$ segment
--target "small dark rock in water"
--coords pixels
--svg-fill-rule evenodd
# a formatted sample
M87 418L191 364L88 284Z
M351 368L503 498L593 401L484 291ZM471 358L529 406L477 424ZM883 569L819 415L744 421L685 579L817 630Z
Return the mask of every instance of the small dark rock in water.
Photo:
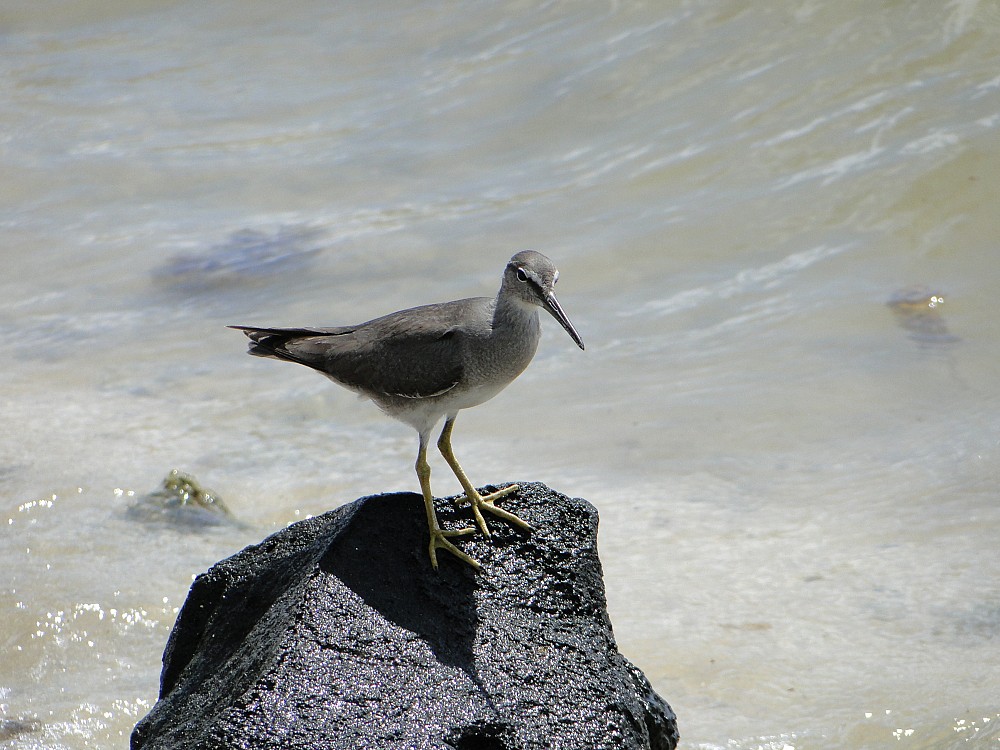
M960 341L959 337L951 334L941 313L941 308L944 303L943 295L931 291L929 287L917 285L899 289L893 293L887 304L895 315L900 326L909 332L911 338L921 343L934 345L954 343Z
M408 493L368 497L290 527L216 565L195 580L166 646L158 703L133 731L132 750L326 748L540 750L544 748L674 750L678 740L675 716L639 670L618 653L606 609L601 567L596 548L597 512L587 501L570 498L531 482L504 501L505 507L533 524L530 535L492 521L493 537L468 536L457 542L484 565L478 574L465 563L443 554L439 573L430 568L423 504L419 495ZM469 514L439 500L438 509L444 527L466 526Z
M134 520L174 523L196 526L221 524L234 522L233 516L220 497L212 491L202 487L193 476L173 469L164 479L160 488L139 498L128 507L127 515Z
M0 719L0 742L11 740L23 735L38 731L42 726L40 722L33 720L11 719Z
M211 247L203 253L177 255L154 273L154 277L161 282L189 291L214 288L256 277L306 268L321 249L319 241L322 232L316 228L282 226L274 234L248 228L235 232L223 243Z

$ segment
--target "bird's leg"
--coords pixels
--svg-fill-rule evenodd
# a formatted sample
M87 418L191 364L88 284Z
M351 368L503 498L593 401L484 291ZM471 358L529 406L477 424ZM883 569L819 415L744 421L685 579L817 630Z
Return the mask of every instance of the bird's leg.
M466 500L471 503L476 523L482 532L489 538L490 532L481 511L485 510L526 530L531 531L530 525L512 513L496 506L494 501L517 491L518 485L512 485L485 496L481 495L471 483L454 454L451 443L451 435L455 421L455 417L449 417L446 421L437 444L440 451L464 489L466 494Z
M426 459L426 435L421 433L417 460L415 467L424 501L430 535L429 550L430 559L434 570L438 569L436 553L437 548L444 549L466 562L476 569L480 567L477 561L448 541L448 537L460 536L473 533L476 529L468 528L452 531L445 531L440 528L434 507L434 500L430 485L430 467Z

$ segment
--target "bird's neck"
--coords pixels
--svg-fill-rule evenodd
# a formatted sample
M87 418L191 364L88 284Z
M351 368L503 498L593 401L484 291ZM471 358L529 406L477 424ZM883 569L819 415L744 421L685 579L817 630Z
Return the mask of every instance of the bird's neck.
M539 334L539 324L538 307L524 302L513 296L506 294L502 288L495 299L492 321L494 335L512 335L518 337L537 338Z

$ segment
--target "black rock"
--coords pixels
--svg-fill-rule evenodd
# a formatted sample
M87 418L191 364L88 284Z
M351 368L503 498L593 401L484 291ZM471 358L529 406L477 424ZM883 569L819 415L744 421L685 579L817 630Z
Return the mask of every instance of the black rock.
M430 568L423 503L417 494L371 496L292 526L218 564L196 579L170 636L164 656L159 702L132 732L132 750L252 748L433 748L471 750L626 748L674 749L678 739L675 716L641 673L618 652L606 608L601 567L596 548L597 512L590 504L530 482L501 503L534 526L529 535L487 515L494 535L462 537L456 542L483 564L480 572L439 549L440 571ZM468 526L469 513L440 500L438 510L444 527Z

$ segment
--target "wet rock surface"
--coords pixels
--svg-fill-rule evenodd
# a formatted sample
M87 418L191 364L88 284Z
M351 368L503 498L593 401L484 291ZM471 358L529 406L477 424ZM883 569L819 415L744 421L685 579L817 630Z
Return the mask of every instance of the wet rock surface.
M290 527L214 566L194 582L164 653L160 700L134 730L131 748L457 748L465 750L539 748L675 748L678 738L674 714L639 671L618 652L607 613L601 569L596 547L597 512L588 502L567 497L538 484L525 484L502 504L534 526L529 535L490 517L493 537L463 536L457 543L483 564L481 572L440 551L440 572L432 571L427 554L427 533L421 496L408 493L368 497ZM444 527L465 527L470 513L441 500L437 509Z

